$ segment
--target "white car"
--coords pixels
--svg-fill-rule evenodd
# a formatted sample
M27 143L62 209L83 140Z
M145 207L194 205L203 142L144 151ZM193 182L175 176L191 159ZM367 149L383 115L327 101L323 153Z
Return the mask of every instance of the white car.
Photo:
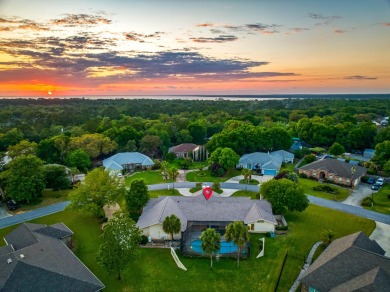
M381 186L383 186L384 182L384 178L380 178L375 182Z

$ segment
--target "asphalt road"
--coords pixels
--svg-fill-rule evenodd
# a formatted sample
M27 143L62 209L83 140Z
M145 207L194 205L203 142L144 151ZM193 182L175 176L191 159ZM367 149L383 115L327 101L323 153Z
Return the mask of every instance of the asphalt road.
M326 207L348 213L352 214L386 224L390 224L390 216L361 208L333 201L311 196L308 196L310 203ZM41 217L58 212L63 211L70 201L66 201L60 203L30 211L25 213L3 218L0 219L0 228L2 228L24 222ZM221 188L243 190L247 189L248 191L259 192L259 185L249 185L234 183L221 183ZM173 183L165 183L163 184L156 184L147 186L149 190L154 190L173 189ZM191 182L176 182L174 185L175 188L190 188L195 187L195 183ZM203 185L211 186L213 182L204 182Z
M364 208L354 206L345 204L343 203L333 201L312 196L308 196L310 203L326 207L355 215L373 220L379 222L381 222L386 224L390 224L390 216L385 214L380 213L364 209Z
M7 217L3 218L0 219L0 228L2 228L21 223L28 221L45 216L51 214L59 212L64 210L66 206L71 202L68 201L67 201L55 204L45 207L12 216Z

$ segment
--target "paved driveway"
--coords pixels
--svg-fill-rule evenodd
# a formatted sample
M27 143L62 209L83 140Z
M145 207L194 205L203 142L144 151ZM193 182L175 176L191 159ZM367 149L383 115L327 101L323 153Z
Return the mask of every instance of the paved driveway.
M342 202L342 203L362 208L360 202L366 197L371 196L372 193L371 186L366 184L359 184L353 191L349 197Z

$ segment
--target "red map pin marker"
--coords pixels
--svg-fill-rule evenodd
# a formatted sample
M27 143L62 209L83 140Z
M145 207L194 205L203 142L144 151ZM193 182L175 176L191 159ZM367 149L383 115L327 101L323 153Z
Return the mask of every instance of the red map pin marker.
M212 194L212 192L213 192L211 187L205 187L203 190L203 194L207 201L208 200L209 200Z

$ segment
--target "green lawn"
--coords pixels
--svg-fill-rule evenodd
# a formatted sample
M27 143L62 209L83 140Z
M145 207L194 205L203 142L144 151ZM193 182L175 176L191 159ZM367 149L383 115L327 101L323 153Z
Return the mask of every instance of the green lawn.
M220 182L224 182L235 176L241 175L241 172L232 168L230 169L228 169L228 170L223 177L217 177L211 176L211 172L208 169L202 172L205 174L202 176L198 175L201 173L198 171L190 172L186 174L186 180L190 182L213 182L217 181Z
M13 213L15 214L21 211L24 211L22 212L28 211L47 206L64 201L66 201L68 195L71 190L70 189L66 190L54 191L50 189L45 189L42 194L42 197L39 198L35 201L28 205L26 204L22 204L17 210L8 212Z
M286 219L289 225L289 233L272 239L267 236L265 246L265 256L259 259L255 258L259 252L258 243L259 235L251 235L252 250L251 259L241 261L240 268L236 269L236 262L232 259L222 259L214 264L214 272L209 272L209 258L180 258L189 271L185 272L179 269L172 258L168 249L142 249L139 258L135 261L130 263L122 274L122 280L118 281L115 276L107 273L96 263L96 254L99 249L101 229L94 218L71 211L66 211L34 220L34 222L48 224L63 222L69 226L74 232L75 253L87 266L106 286L105 291L246 291L273 291L276 283L284 256L287 250L294 251L299 255L307 255L313 244L318 241L320 232L325 228L333 229L339 237L361 230L369 235L376 225L373 221L314 205L310 206L304 213L286 214ZM303 260L288 257L279 286L278 291L285 291L289 289L299 272ZM0 237L4 237L13 227L0 230Z
M288 163L284 164L280 170L280 172L286 171L293 172L294 170L294 168L295 164L291 163Z
M324 193L326 192L317 191L313 190L313 187L320 185L328 185L337 190L336 199L336 201L342 201L346 199L349 195L351 192L351 190L333 185L331 184L321 183L314 180L302 178L299 178L299 184L304 190L305 194L327 199L332 200L334 200L334 194Z
M156 198L160 196L181 196L181 195L178 190L174 189L166 190L168 189L164 190L149 191L150 198Z
M254 179L250 179L248 184L251 185L258 185L259 183L259 181ZM247 182L247 180L243 179L238 182L241 184L246 184Z
M126 185L130 186L132 181L135 180L139 179L143 179L147 185L152 184L163 183L167 181L164 181L162 176L160 172L158 171L144 171L142 172L138 172L130 176L125 178Z
M374 192L373 194L374 200L374 206L372 207L363 207L366 209L386 214L390 214L390 198L387 197L390 195L390 184L385 184L378 192Z
M174 167L178 169L182 169L182 164L184 160L185 159L176 158L174 161L170 162L168 167L170 168ZM201 165L205 167L207 166L207 163L205 162L192 162L188 169L198 169L198 166L202 166Z
M231 195L234 197L250 197L252 199L257 199L256 194L258 193L249 191L241 190L239 191L237 191Z

